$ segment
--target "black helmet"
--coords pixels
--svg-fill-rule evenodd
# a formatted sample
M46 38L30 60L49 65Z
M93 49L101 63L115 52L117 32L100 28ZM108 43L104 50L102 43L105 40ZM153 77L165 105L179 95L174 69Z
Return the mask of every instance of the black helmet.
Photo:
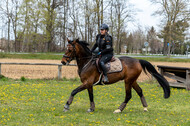
M101 24L100 28L101 29L99 30L104 29L108 31L109 31L109 28L107 24Z

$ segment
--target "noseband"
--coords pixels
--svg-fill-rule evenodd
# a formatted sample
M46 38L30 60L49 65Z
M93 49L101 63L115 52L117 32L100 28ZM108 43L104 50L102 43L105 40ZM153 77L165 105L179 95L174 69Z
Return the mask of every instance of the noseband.
M69 63L74 59L72 58L75 57L76 53L75 45L70 43L72 46L74 50L70 55L70 56L68 56L64 54L63 57L64 58L68 58L70 59L66 61ZM72 56L73 54L73 57L70 57Z

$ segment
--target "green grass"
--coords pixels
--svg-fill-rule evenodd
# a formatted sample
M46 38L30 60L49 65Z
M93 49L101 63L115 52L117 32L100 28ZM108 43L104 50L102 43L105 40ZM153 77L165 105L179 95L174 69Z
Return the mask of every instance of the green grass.
M81 92L75 96L73 103L70 107L70 111L65 113L62 111L65 104L70 94L73 89L80 85L80 81L76 79L77 80L64 80L60 81L54 80L32 80L26 79L25 81L19 80L14 80L2 77L0 80L0 125L60 125L101 125L105 126L132 125L151 125L149 126L158 125L158 126L165 125L170 125L174 126L177 125L190 126L190 105L189 103L190 93L184 89L171 88L171 96L168 100L163 98L163 90L154 83L156 82L145 82L140 84L144 92L145 97L149 106L148 108L149 112L143 112L143 108L141 104L140 100L134 90L132 91L133 96L126 108L122 113L118 114L113 114L113 111L121 104L124 99L124 84L121 82L112 85L106 86L94 86L94 94L96 106L95 112L91 113L86 112L89 107L89 100L88 96L87 91Z
M52 53L48 53L34 54L14 54L4 53L0 53L0 58L5 58L20 59L40 59L44 60L48 59L55 60L61 60L62 56L63 55L56 55Z
M133 58L139 59L143 59L148 61L161 62L190 62L190 59L180 59L174 58L160 57L135 57Z
M47 59L52 60L61 60L62 56L63 55L58 55L54 53L44 53L38 54L40 53L36 54L35 53L33 54L14 54L4 53L0 53L0 58L8 58L17 59L15 58L20 59L38 59L47 60L45 59L49 60ZM148 61L163 62L190 62L190 58L188 59L183 59L169 58L162 56L164 57L135 57L133 58L139 59L143 59ZM133 57L133 55L125 55L128 56ZM61 54L60 52L59 54Z

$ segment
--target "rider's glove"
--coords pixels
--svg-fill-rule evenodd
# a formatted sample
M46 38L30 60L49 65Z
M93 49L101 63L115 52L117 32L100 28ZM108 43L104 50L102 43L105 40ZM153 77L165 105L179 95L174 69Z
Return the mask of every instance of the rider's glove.
M100 53L99 51L97 55L101 55L101 51Z

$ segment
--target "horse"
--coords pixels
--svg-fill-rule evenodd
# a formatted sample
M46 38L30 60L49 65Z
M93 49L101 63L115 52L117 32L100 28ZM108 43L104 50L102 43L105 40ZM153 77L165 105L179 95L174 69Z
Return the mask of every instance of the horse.
M89 48L88 47L89 44L85 41L79 41L79 39L76 39L72 41L68 39L68 42L67 49L64 55L63 55L61 63L64 65L68 65L75 57L77 63L79 76L82 83L81 85L72 91L70 96L64 107L64 112L68 111L73 100L75 95L80 92L86 89L88 90L89 97L90 101L90 108L86 111L88 112L92 112L95 110L95 106L93 92L93 87L95 83L99 80L101 74L98 70L95 62L96 62L94 57ZM144 111L148 111L147 107L148 107L147 103L143 94L143 92L141 88L137 83L137 79L143 70L147 75L147 71L156 79L163 89L164 93L164 98L169 98L170 96L170 89L168 81L161 75L159 74L151 63L145 60L140 60L133 58L125 56L119 57L120 62L121 61L123 68L121 72L108 74L108 76L109 82L105 83L105 85L112 84L117 82L121 80L124 80L125 86L125 92L126 94L124 102L113 112L115 113L119 113L123 111L126 106L128 102L132 97L131 90L132 88L136 91L140 98L142 104L144 108Z

